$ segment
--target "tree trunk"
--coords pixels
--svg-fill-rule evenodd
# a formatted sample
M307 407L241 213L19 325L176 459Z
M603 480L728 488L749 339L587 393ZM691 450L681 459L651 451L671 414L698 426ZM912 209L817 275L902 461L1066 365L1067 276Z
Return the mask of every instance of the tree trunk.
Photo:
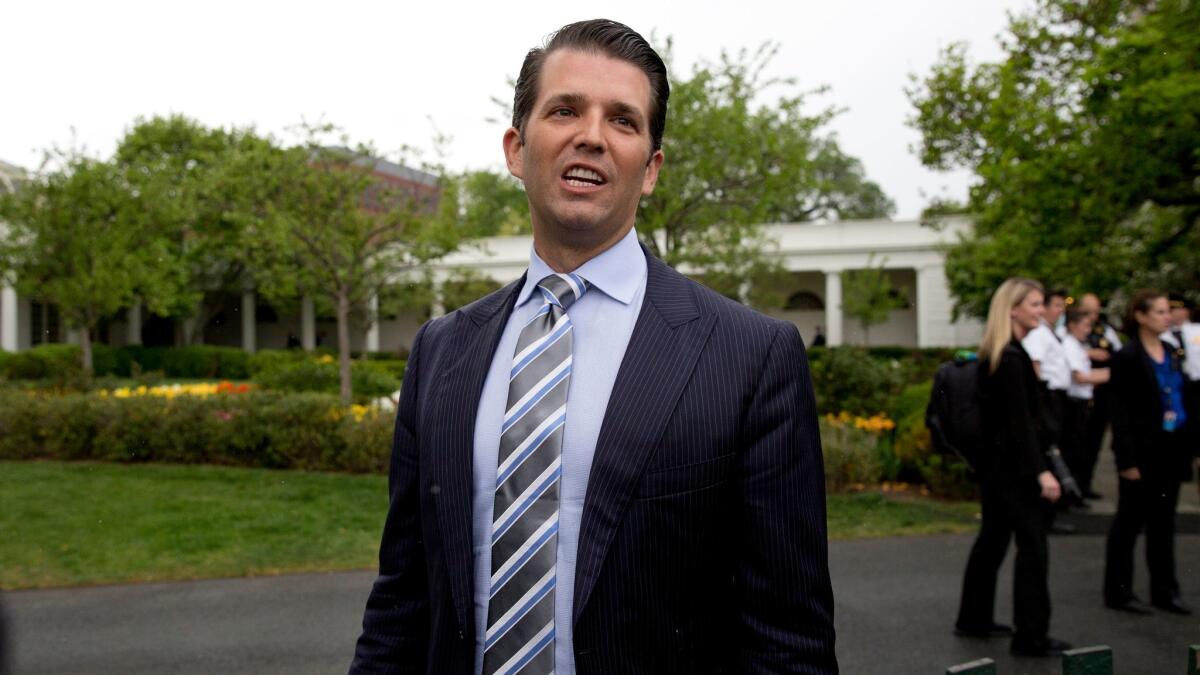
M351 352L349 329L350 319L350 304L348 292L343 288L337 292L337 322L341 400L344 405L350 405L352 401L351 366L350 352Z
M79 329L80 335L80 342L82 358L82 366L84 373L87 377L91 377L94 373L92 348L89 328L84 327Z

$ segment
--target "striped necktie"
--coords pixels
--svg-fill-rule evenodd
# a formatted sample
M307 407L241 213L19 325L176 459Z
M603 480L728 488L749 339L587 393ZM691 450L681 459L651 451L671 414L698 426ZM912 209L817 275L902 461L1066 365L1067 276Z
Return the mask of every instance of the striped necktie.
M553 673L555 662L554 638L556 545L559 520L559 484L561 473L561 451L572 358L572 324L566 311L588 288L587 282L576 274L553 274L542 279L537 286L545 303L521 331L515 351L500 442L492 529L490 594L484 651L483 675Z

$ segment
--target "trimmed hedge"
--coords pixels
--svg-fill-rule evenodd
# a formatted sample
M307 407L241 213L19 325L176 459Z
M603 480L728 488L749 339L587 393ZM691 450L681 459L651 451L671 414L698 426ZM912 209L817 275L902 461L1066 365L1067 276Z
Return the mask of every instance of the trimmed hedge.
M243 380L251 376L248 366L250 355L238 348L199 345L187 347L147 347L134 345L114 348L103 344L93 344L93 372L97 377L112 376L126 378L145 372L158 371L167 377ZM81 377L81 347L67 344L45 344L14 354L0 362L0 377L15 380L64 380Z
M340 393L340 375L337 361L331 359L324 361L312 358L292 358L285 356L273 356L257 362L254 381L266 389L281 391ZM351 381L354 394L357 398L371 398L390 395L399 390L405 365L404 361L352 361L351 366Z
M293 394L266 392L202 397L186 396L171 398L140 396L121 398L91 394L47 396L12 390L0 390L0 459L98 460L102 461L196 463L327 471L386 472L393 429L393 414L359 406L349 409L340 405L336 396L315 393Z
M160 347L126 346L116 348L96 343L93 347L93 369L96 377L133 378L143 373L157 372L168 378L245 380L268 370L276 370L326 355L336 358L335 354L325 349L312 352L297 350L263 350L251 355L238 348L201 345L186 347ZM0 352L0 378L12 380L46 380L58 382L73 382L82 378L81 351L78 345L48 344L17 353ZM390 352L368 352L366 364L376 372L382 372L396 379L402 378L406 362ZM394 392L398 384L369 375L355 375L364 381L365 394L378 395ZM332 389L313 387L304 390L337 391L336 384ZM354 368L357 373L365 362L356 360Z

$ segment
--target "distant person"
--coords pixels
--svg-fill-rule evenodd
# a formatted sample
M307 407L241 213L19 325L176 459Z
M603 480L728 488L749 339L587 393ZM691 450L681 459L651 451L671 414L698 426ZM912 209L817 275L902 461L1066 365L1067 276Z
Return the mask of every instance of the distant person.
M959 636L982 638L1012 636L1010 652L1020 656L1055 656L1070 648L1068 643L1049 637L1050 601L1047 576L1048 568L1047 530L1050 519L1050 506L1061 497L1060 485L1047 465L1042 440L1039 385L1032 361L1022 346L1022 339L1041 324L1044 311L1042 286L1033 280L1011 277L993 294L980 350L980 410L984 437L993 440L990 446L983 449L978 464L982 502L982 523L964 574L962 596L955 632ZM1014 627L994 622L994 607L998 572L1011 539L1015 537L1017 549L1013 585Z
M1137 291L1130 301L1126 326L1134 331L1129 342L1112 360L1113 449L1118 469L1119 491L1117 512L1107 536L1104 599L1107 607L1143 615L1152 612L1133 591L1133 561L1135 541L1144 527L1146 533L1146 556L1149 572L1151 605L1165 611L1186 616L1193 612L1183 601L1176 573L1174 550L1175 516L1181 482L1191 479L1192 454L1184 438L1190 423L1183 401L1184 374L1178 354L1160 338L1170 325L1170 312L1166 295L1156 290Z
M819 347L826 346L826 338L822 326L818 325L816 328L816 334L811 345L813 347Z
M1066 312L1066 319L1060 335L1071 373L1071 382L1067 390L1067 397L1063 417L1063 426L1060 445L1065 459L1073 475L1078 476L1091 469L1085 466L1084 442L1088 417L1091 413L1095 386L1109 381L1110 370L1106 368L1094 368L1087 352L1088 340L1094 321L1090 313L1074 307Z
M1094 491L1092 483L1095 467L1111 416L1109 384L1097 384L1093 391L1093 403L1087 422L1082 444L1081 473L1076 478L1084 497L1088 499L1099 499L1103 496ZM1103 314L1099 297L1093 293L1086 293L1079 299L1078 308L1092 316L1093 320L1092 332L1088 336L1088 354L1094 368L1107 368L1113 355L1122 348L1122 341Z
M1038 325L1022 338L1022 346L1028 354L1041 383L1039 390L1040 403L1038 408L1042 417L1040 425L1043 451L1049 452L1052 448L1061 447L1064 415L1067 405L1067 391L1071 383L1071 374L1062 340L1054 329L1065 310L1067 294L1065 290L1056 289L1047 293L1043 316ZM1053 518L1049 525L1049 531L1058 534L1070 534L1075 532L1075 527ZM1065 501L1059 507L1066 507Z

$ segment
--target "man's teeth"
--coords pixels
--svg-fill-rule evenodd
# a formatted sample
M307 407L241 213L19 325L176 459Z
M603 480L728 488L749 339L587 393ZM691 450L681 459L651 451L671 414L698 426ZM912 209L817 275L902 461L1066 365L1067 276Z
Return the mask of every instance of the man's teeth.
M565 178L568 184L578 187L596 185L603 182L602 178L597 172L582 168L574 168L567 172Z

